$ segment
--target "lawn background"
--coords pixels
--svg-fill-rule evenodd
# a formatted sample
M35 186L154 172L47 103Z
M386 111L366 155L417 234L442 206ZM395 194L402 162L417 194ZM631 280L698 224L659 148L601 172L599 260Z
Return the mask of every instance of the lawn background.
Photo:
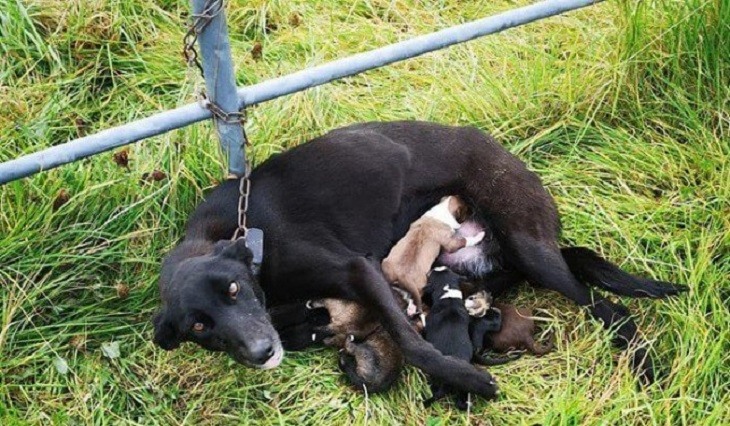
M555 293L524 287L509 299L537 308L544 327L558 333L557 351L492 369L504 393L497 402L477 402L469 417L445 403L425 411L420 401L426 392L424 376L412 368L390 393L367 397L346 387L336 368L336 352L324 349L288 355L280 369L263 372L244 369L225 357L188 345L170 354L152 346L150 318L158 299L156 284L160 259L181 237L184 221L205 192L225 175L210 123L199 124L130 146L128 168L117 166L110 152L0 187L0 423L5 424L446 424L689 424L730 424L730 98L730 3L726 0L611 1L259 105L249 110L250 153L256 163L340 125L367 120L416 119L476 126L492 133L539 174L557 201L563 220L563 243L590 246L633 273L689 284L690 293L667 301L625 299L665 374L657 385L640 391L627 365L628 357L611 349L608 334L584 312ZM0 162L191 101L200 80L186 70L180 51L189 6L185 0L0 0ZM520 1L302 1L234 0L226 8L239 85L245 85L527 4ZM101 345L118 342L119 357L104 357Z

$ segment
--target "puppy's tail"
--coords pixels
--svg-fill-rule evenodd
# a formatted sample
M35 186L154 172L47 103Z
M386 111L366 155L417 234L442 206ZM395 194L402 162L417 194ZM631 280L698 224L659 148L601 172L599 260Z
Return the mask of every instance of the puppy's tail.
M617 266L603 258L595 252L587 248L581 247L569 247L561 249L561 253L570 270L577 279L585 283L607 290L616 294L633 297L662 298L675 295L688 290L687 286L673 283L653 280L632 275L622 270Z
M520 353L513 354L506 357L492 358L487 358L477 353L474 354L472 360L476 364L488 366L500 365L508 363L516 360L522 357L525 352L518 352Z

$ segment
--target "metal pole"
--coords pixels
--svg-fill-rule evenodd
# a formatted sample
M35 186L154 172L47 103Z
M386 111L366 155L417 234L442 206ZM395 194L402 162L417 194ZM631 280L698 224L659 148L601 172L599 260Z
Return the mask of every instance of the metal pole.
M565 12L598 3L603 0L546 0L535 4L512 10L486 18L387 46L379 49L338 60L254 85L238 89L238 107L259 103L362 72L486 35L491 34ZM0 164L0 184L21 178L93 155L194 123L211 117L211 113L197 104L191 104L158 114L59 145Z
M198 43L202 58L202 64L208 99L219 106L225 113L237 113L239 109L235 81L235 75L231 53L224 7L221 2L218 11L198 36ZM215 124L223 152L228 161L229 173L241 176L245 173L245 136L242 123L237 120L226 120L214 117ZM218 0L191 0L191 4L194 15L202 15L211 12L207 9Z

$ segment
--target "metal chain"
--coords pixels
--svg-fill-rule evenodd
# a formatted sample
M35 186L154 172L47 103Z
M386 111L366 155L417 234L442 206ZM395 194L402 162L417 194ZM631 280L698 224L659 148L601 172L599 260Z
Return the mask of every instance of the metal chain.
M226 112L217 104L208 98L204 91L199 94L199 102L202 107L210 110L215 118L227 124L231 124L240 123L241 125L245 124L247 117L245 110L241 111Z
M249 202L250 191L251 183L249 178L251 169L251 164L247 161L246 169L244 176L239 179L239 193L237 222L238 226L230 240L236 240L240 238L246 238L248 232L248 228L246 223L247 219L247 213Z
M183 55L189 69L194 66L198 68L201 77L205 78L203 66L200 61L196 46L197 39L201 33L224 8L224 0L208 0L202 13L191 15L192 19L187 31L183 38ZM245 173L239 180L239 196L237 214L237 228L230 240L236 240L240 238L247 238L248 228L246 223L251 183L249 178L251 169L251 163L247 162ZM243 125L246 119L245 111L238 111L228 112L224 110L216 103L208 97L203 89L198 94L198 100L202 108L210 110L215 119L228 124L239 123ZM239 178L232 174L229 178Z
M223 0L208 0L202 13L191 15L192 19L187 31L183 39L183 55L189 67L194 65L199 69L201 76L204 76L204 71L199 59L199 55L196 49L195 44L199 35L223 9Z
M224 8L224 0L208 0L202 13L198 14L192 14L192 19L187 31L183 39L183 55L189 68L197 67L202 77L204 77L204 70L200 61L196 47L196 43L199 35ZM246 119L246 113L239 111L227 112L207 96L203 89L198 94L198 100L201 106L211 111L215 119L219 120L227 124L239 123L244 124Z

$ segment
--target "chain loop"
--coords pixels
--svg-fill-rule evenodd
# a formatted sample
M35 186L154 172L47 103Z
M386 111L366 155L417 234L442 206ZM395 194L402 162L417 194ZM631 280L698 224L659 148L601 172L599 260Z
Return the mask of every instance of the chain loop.
M224 0L208 0L205 5L204 10L199 14L191 14L192 19L187 31L183 39L183 56L189 68L197 67L202 77L205 77L203 68L195 45L200 34L210 23L216 16L220 14L224 7ZM210 110L215 119L227 124L232 124L239 123L244 124L246 119L246 113L238 111L227 112L207 96L206 92L201 90L198 94L198 96L201 107Z
M231 124L240 123L241 125L245 124L247 117L245 110L239 111L226 112L217 104L208 98L205 92L201 92L199 95L199 102L202 108L209 109L215 118L227 124ZM245 143L248 143L247 139Z
M248 208L251 183L249 178L251 169L251 164L247 161L246 169L244 176L239 179L239 193L237 222L238 226L231 239L234 241L240 238L246 238L248 232L247 221L247 212Z
M194 65L199 69L201 76L204 76L204 71L201 63L199 59L199 55L196 49L195 44L199 35L223 9L223 0L208 0L202 13L191 15L192 19L187 31L183 39L183 55L189 67Z

